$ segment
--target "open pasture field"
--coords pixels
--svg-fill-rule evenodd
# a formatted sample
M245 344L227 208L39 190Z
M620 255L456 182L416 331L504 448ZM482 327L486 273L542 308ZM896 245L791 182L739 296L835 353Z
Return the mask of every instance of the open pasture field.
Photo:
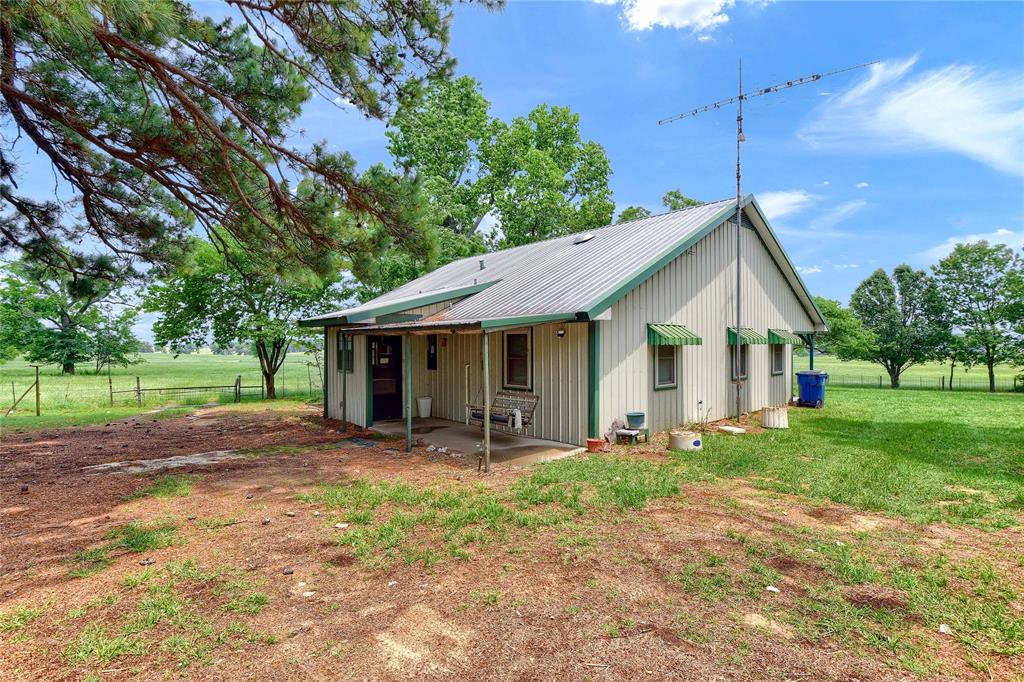
M835 378L837 383L872 385L877 386L878 376L882 377L883 387L888 388L888 377L884 369L879 365L864 361L844 361L829 355L820 355L815 357L815 369L828 372ZM928 388L937 389L943 387L943 377L948 385L950 372L948 364L933 362L910 367L902 376L902 387L910 389L915 388ZM984 366L973 367L966 371L958 365L954 371L954 385L959 388L973 390L987 390L988 386L987 370ZM1005 391L1013 387L1015 377L1022 373L1024 369L1007 365L997 365L995 373L998 390ZM794 367L797 371L809 368L809 355L795 355Z
M4 679L411 679L620 679L1013 680L1024 668L1024 402L1018 396L831 389L826 410L791 410L792 429L733 436L710 434L703 453L667 453L662 435L652 443L480 476L473 457L430 452L421 444L408 456L400 445L366 433L343 433L309 406L252 403L205 409L156 421L144 416L93 426L0 436L0 507L5 541L0 569L0 670Z
M35 418L33 396L31 392L19 405L18 410L5 419L3 414L16 398L32 385L35 370L25 361L18 359L0 365L0 431L97 423L125 417L139 412L134 393L115 394L114 407L110 406L107 373L93 374L91 365L82 365L76 375L62 375L58 366L45 366L40 370L42 417ZM134 391L136 375L144 388L165 388L199 386L232 386L237 376L241 376L243 385L258 387L245 392L246 397L258 397L261 375L258 360L252 355L175 355L163 353L142 353L142 363L112 369L110 380L115 391ZM292 353L277 374L277 392L279 396L299 400L318 399L322 390L318 370L311 354ZM172 393L145 395L142 411L178 404L197 405L212 401L228 401L232 399L231 389L184 395Z

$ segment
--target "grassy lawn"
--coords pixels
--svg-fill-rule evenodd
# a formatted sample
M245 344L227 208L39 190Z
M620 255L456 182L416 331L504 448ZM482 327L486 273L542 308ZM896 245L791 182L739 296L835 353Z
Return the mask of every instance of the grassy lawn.
M106 485L77 486L81 470L64 461L23 499L27 511L11 517L15 561L0 582L15 588L16 599L0 608L0 646L8 648L12 669L86 679L122 669L147 678L172 670L187 679L328 678L344 667L366 678L413 677L429 667L453 677L533 676L554 679L669 677L767 679L1012 679L1024 663L1024 402L1019 395L831 388L824 410L792 409L790 430L707 436L703 452L665 452L664 442L614 447L609 454L574 457L477 478L474 457L461 462L418 449L410 456L386 440L363 448L330 441L306 446L276 445L243 465L105 479ZM233 414L267 407L247 402L180 422L185 432L195 433L204 419L231 430ZM283 426L270 412L262 423L247 421L244 430L257 443ZM60 542L35 543L33 528L59 528ZM166 440L166 435L138 430L140 439ZM476 647L483 634L503 647Z
M877 385L878 377L882 376L883 387L888 387L888 375L880 365L864 361L842 361L832 355L815 356L815 369L826 371L840 383L871 385ZM943 378L949 382L949 364L931 362L911 367L902 376L902 386L908 388L941 388ZM974 367L967 371L958 366L954 373L954 385L975 390L986 390L988 385L987 369L983 367ZM1014 367L1007 365L998 365L995 372L997 384L1002 391L1012 386L1014 377L1024 372L1024 368ZM794 359L794 366L797 371L809 368L809 356L797 354Z
M107 374L92 374L89 365L81 366L77 375L62 375L56 365L41 368L41 417L34 416L34 395L30 392L8 418L3 416L12 402L12 384L14 397L19 397L34 381L34 369L21 359L0 364L0 431L34 429L86 425L122 419L137 413L171 405L198 405L213 401L232 401L232 390L185 395L167 394L146 394L141 410L136 404L133 392L116 395L114 405L110 406ZM261 380L258 360L252 356L182 355L176 358L169 353L142 353L143 362L126 368L115 368L110 375L115 390L134 390L137 375L143 388L202 386L231 386L239 374L245 386L260 386ZM277 374L277 392L279 397L297 400L319 399L321 389L317 368L306 366L314 357L304 354L291 354ZM174 417L182 411L170 411L161 415Z
M997 526L1010 524L1024 507L1024 400L1020 395L926 391L908 392L829 387L825 409L790 409L791 429L738 438L718 435L706 439L703 453L677 453L673 459L691 476L747 477L760 488L832 500L870 511L881 511L922 523L940 521Z

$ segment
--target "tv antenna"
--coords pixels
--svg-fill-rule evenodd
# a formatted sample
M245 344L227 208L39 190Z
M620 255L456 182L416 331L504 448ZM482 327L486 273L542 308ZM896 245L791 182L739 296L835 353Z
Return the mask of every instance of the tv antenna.
M714 102L659 120L658 125L664 125L727 107L733 104L737 104L736 130L736 301L733 354L733 382L736 388L735 403L735 415L738 423L742 413L741 400L743 377L741 362L741 349L743 338L743 329L741 325L741 256L742 221L741 166L741 144L746 140L743 130L743 101L770 94L801 85L817 82L824 78L855 70L877 64L878 60L821 73L811 74L747 92L743 91L742 62L740 59L738 73L738 94L732 97Z

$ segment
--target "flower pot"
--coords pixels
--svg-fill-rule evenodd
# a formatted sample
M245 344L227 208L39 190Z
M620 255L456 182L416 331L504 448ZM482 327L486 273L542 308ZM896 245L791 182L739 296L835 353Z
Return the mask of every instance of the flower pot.
M627 425L629 429L639 429L643 427L645 422L645 412L627 412L626 415Z
M587 441L587 451L592 453L603 452L605 449L605 439L589 438L588 437Z
M671 431L669 438L669 450L675 450L692 451L701 450L703 445L701 437L699 433L690 431Z

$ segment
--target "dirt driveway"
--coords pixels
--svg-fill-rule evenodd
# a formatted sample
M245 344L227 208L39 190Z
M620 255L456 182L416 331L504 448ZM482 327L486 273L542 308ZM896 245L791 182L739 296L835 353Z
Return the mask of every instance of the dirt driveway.
M677 679L893 680L916 676L939 679L1010 679L1024 656L987 657L977 665L957 641L906 615L907 593L861 584L823 602L819 593L833 585L821 557L856 545L921 563L935 547L957 546L967 560L1022 537L1014 530L977 539L970 532L912 529L898 521L754 490L743 483L684 483L677 494L652 498L637 509L595 512L548 493L543 482L525 484L531 470L507 470L482 479L471 462L418 448L409 456L395 443L347 432L309 411L207 409L179 419L142 417L102 426L31 433L0 440L0 508L3 543L0 570L0 677L13 680L154 678L163 671L188 679ZM896 618L915 643L873 643L865 632L890 626ZM808 615L807 600L835 605L836 613ZM175 468L154 468L153 461L175 463ZM919 668L906 657L935 662ZM658 454L639 456L656 464Z

